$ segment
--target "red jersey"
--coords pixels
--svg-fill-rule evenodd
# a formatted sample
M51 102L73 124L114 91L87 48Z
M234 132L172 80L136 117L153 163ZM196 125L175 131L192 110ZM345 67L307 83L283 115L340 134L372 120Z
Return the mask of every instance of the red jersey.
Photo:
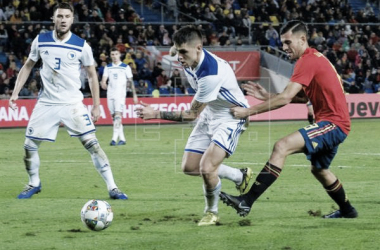
M316 50L308 47L296 63L294 71L290 81L298 83L302 85L306 95L310 100L313 106L316 121L329 121L340 127L344 133L348 134L350 130L350 119L347 104L340 77L336 71L335 68L325 56Z

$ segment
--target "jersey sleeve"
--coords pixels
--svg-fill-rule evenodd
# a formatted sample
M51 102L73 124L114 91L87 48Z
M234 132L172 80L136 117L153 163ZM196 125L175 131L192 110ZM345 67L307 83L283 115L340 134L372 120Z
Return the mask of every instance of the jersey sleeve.
M216 100L221 86L222 82L217 76L208 76L203 78L198 81L198 88L197 92L195 96L195 100L202 103L207 103Z
M302 85L307 86L311 83L312 80L315 75L316 69L319 65L313 60L313 55L312 55L305 57L298 60L295 66L293 74L290 80L290 81L298 83Z
M103 75L104 77L108 77L109 75L109 67L107 66L104 67Z
M130 66L127 66L125 72L126 70L126 75L127 79L133 78L133 74Z
M86 41L83 47L82 56L82 64L85 66L90 66L94 65L94 60L92 50L90 46L89 46Z
M31 47L31 49L29 55L29 59L30 59L35 62L37 62L40 58L38 47L38 35L33 41Z

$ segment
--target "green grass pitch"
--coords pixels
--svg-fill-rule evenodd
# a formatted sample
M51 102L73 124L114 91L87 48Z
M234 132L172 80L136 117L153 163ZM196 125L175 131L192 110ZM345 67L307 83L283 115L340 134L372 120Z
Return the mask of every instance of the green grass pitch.
M109 146L113 128L109 126L97 126L97 136L110 161L117 185L130 196L128 201L109 200L105 184L92 165L89 155L77 139L69 137L64 128L60 128L56 143L43 143L40 147L42 192L27 200L17 200L17 196L27 182L28 178L23 166L23 155L24 129L0 129L0 205L1 209L0 230L0 249L108 249L190 249L220 249L337 250L379 249L380 218L379 213L380 198L379 193L380 181L380 119L366 120L353 120L352 132L341 146L331 168L343 183L350 200L359 212L359 219L324 220L317 216L310 216L309 212L326 214L332 211L334 204L317 181L311 175L308 162L303 154L293 155L288 158L281 176L254 205L248 217L240 219L233 209L219 203L220 225L211 227L198 227L197 222L202 216L204 205L201 178L188 176L181 173L180 164L186 140L192 128L192 124L135 126L124 126L128 145L115 147ZM257 174L268 160L274 141L308 124L306 120L295 122L254 122L242 136L235 154L224 162L229 165L239 168L250 166ZM94 232L85 228L80 221L80 209L89 199L104 199L110 203L114 211L114 221L106 231ZM237 194L233 183L222 179L224 192Z

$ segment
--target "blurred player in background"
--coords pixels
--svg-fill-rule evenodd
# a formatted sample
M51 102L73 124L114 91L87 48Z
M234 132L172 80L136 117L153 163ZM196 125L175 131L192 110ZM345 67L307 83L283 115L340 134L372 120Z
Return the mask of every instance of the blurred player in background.
M110 197L114 199L128 199L127 195L121 192L115 184L110 165L106 155L100 146L96 137L94 123L98 120L100 113L99 83L95 69L92 51L86 41L71 33L70 29L74 19L74 9L69 3L60 3L55 6L53 13L54 31L39 34L33 41L28 59L19 72L14 90L8 105L13 109L17 108L16 102L19 93L37 61L42 58L43 65L41 71L43 86L37 103L30 118L26 131L26 137L24 145L25 153L24 161L29 178L29 182L25 189L19 194L18 199L26 199L41 191L41 183L39 175L40 161L38 150L42 141L55 141L60 123L65 125L69 134L73 137L77 137L88 151L97 170L106 182ZM93 102L93 107L90 115L82 101L84 96L81 92L80 69L82 63L87 71Z
M121 62L120 57L121 55L118 49L115 46L110 52L112 62L105 67L101 83L102 88L107 91L107 104L113 119L113 134L112 139L110 143L111 146L120 145L125 145L126 141L123 129L122 118L122 114L125 107L126 100L127 86L128 83L132 91L134 103L137 104L138 101L133 80L133 76L131 68L126 64ZM106 84L108 79L108 85Z
M215 225L219 221L218 212L218 204L221 187L220 178L226 178L235 182L237 188L243 194L249 181L252 177L252 170L248 168L242 169L233 168L222 164L223 160L233 154L236 148L240 135L246 128L247 118L235 119L230 112L230 108L234 106L248 107L248 103L239 87L233 71L228 62L223 60L203 49L202 44L202 35L199 30L191 26L186 26L177 31L174 35L173 40L175 45L171 48L170 55L178 54L178 59L185 71L186 76L192 87L196 92L191 104L190 110L168 112L155 110L143 102L141 107L136 109L139 116L143 119L162 119L174 121L192 121L199 117L195 127L188 139L182 161L182 169L185 174L203 177L204 183L203 187L206 204L203 217L197 225L201 226Z
M260 85L253 83L243 86L249 95L256 97L264 102L249 108L234 107L230 110L236 118L242 118L280 108L291 102L300 103L305 103L310 100L314 108L316 123L303 128L281 139L275 143L271 156L247 194L239 196L231 196L221 191L220 195L223 202L232 207L242 216L246 216L250 211L253 204L267 188L277 180L284 166L287 156L296 153L304 153L311 162L311 171L315 177L322 185L330 196L338 205L339 209L322 218L355 218L359 215L356 210L350 203L345 193L342 183L328 168L337 152L339 144L345 140L350 130L350 119L341 80L334 67L329 60L316 50L309 47L307 41L307 26L299 20L286 23L281 30L281 39L284 51L289 55L290 59L298 59L291 79L284 91L278 94L270 94Z

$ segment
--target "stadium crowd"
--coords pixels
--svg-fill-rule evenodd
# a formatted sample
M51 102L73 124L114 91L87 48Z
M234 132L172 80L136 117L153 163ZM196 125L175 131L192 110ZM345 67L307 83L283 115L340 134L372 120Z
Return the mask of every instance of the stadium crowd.
M380 26L374 25L380 20L369 2L364 9L354 12L346 0L264 0L196 0L192 1L160 0L143 0L145 5L155 9L161 2L168 6L168 13L172 13L171 8L176 8L181 13L186 13L198 20L209 23L197 24L204 35L204 45L214 47L227 47L257 45L271 54L282 48L279 38L279 24L293 19L301 19L309 24L309 44L325 54L344 80L345 91L349 93L373 93L380 92ZM167 89L168 93L173 93L174 85L180 89L179 93L188 94L184 81L176 72L169 76L160 63L150 57L148 48L154 46L172 46L172 34L181 26L176 24L158 25L144 22L144 18L139 16L128 0L118 1L96 0L72 1L76 11L75 20L72 31L86 40L92 46L100 80L105 65L110 62L109 53L111 47L115 46L119 48L124 62L131 66L139 94L148 94L154 89ZM16 77L28 54L33 40L39 33L54 29L50 19L56 0L1 0L0 8L0 98L7 98L11 94ZM37 97L41 81L38 69L35 69L20 95L27 97ZM177 14L179 22L192 22L188 15ZM86 77L83 73L83 91L86 91Z

